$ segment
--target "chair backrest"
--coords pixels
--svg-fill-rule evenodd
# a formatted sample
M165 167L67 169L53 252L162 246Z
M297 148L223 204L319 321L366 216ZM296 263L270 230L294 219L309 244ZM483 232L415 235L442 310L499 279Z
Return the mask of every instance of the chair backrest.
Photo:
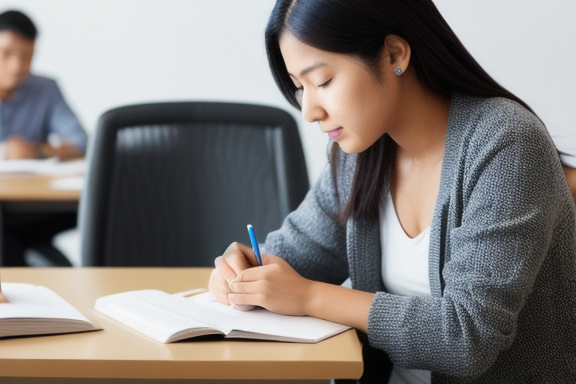
M291 114L273 107L244 104L213 102L172 102L126 106L110 110L101 116L89 147L88 158L89 163L85 186L80 203L79 219L82 263L87 266L213 266L215 258L233 241L250 244L245 225L252 223L261 241L268 232L278 228L285 216L299 205L309 188L306 165L296 123Z

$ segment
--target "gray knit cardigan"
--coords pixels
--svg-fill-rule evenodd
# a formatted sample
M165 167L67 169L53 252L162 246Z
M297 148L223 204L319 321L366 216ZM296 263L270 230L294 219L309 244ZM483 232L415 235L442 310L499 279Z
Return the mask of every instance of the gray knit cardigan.
M342 154L335 184L328 166L298 209L288 216L279 230L269 234L264 245L264 251L284 257L305 278L340 284L350 275L354 289L376 293L369 314L367 336L371 347L385 351L392 362L404 367L431 370L433 383L576 383L576 217L575 208L554 146L545 128L535 116L515 102L500 98L485 99L456 95L451 102L439 193L431 227L429 255L429 275L432 297L401 296L387 293L381 277L381 251L378 221L350 220L342 227L334 218L349 193L355 167L355 156Z

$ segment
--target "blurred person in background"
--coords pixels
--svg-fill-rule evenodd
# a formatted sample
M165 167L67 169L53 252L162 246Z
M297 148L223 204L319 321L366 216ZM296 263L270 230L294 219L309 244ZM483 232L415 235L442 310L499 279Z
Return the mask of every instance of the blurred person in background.
M55 157L65 160L83 157L86 150L87 134L70 108L65 101L56 82L52 79L35 75L30 73L37 34L37 29L29 17L18 11L12 10L0 13L0 158L8 160ZM34 248L58 265L70 265L68 259L51 244L53 235L76 226L76 213L29 213L3 213L3 265L26 265L24 256L26 249Z

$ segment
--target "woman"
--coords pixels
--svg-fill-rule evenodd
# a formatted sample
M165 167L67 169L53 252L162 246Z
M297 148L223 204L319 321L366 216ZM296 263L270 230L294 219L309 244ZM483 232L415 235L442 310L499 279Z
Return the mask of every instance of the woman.
M268 235L264 245L263 266L257 267L251 248L235 242L216 261L209 288L221 302L245 309L257 305L282 314L315 316L356 327L364 341L364 382L431 383L576 382L576 230L574 206L557 153L543 124L522 101L496 83L470 56L430 0L278 0L266 29L266 46L273 75L285 97L334 141L328 167L300 207L287 217L281 229ZM339 286L349 275L353 289Z

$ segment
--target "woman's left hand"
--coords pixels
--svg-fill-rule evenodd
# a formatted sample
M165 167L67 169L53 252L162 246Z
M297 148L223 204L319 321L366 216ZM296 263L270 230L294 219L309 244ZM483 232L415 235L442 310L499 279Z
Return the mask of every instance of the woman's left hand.
M262 307L272 312L287 315L307 315L308 302L312 296L310 292L314 283L302 277L282 258L268 254L262 255L263 266L246 269L239 273L236 278L229 283L231 292L228 296L229 302L236 305L253 305Z

